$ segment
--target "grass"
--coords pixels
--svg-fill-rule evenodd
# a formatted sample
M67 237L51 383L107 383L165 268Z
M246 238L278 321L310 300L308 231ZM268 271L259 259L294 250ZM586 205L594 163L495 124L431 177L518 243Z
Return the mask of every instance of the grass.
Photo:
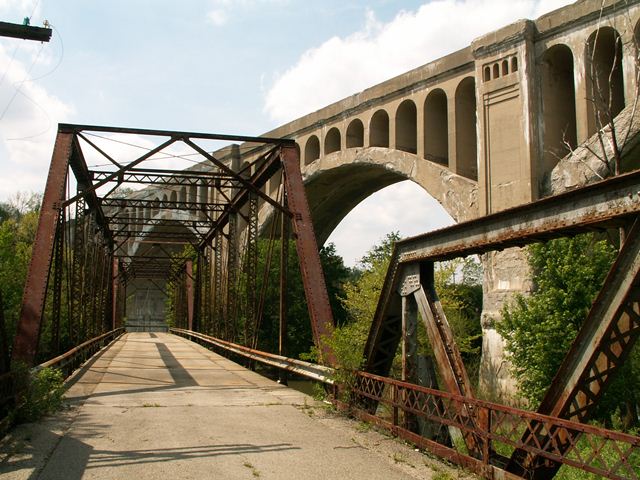
M249 462L247 461L246 460L243 464L243 466L251 470L252 472L253 477L257 477L256 478L261 476L260 472Z

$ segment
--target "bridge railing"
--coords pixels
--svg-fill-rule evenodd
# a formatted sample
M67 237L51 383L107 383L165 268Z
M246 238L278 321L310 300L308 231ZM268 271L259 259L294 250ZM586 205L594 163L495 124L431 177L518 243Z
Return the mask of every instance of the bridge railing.
M32 368L30 372L32 375L45 368L54 368L60 370L65 378L69 377L76 369L98 352L124 333L124 328L117 328L85 342L58 356L51 359ZM18 407L20 402L22 401L20 397L22 392L18 391L20 382L13 370L0 375L0 436L4 433L9 426L9 413L12 409Z
M503 470L513 451L520 449L525 451L528 455L541 457L550 464L558 463L600 476L616 479L640 479L640 437L506 406L469 397L461 396L359 371L352 397L370 400L379 403L375 415L362 408L338 402L341 407L349 409L355 416L387 429L396 435L488 478L522 478ZM408 428L406 421L407 416L417 417L428 423L460 430L463 434L470 434L479 440L481 454L477 458L468 454L464 445L450 447L424 437ZM529 441L523 443L522 434L530 428L534 431ZM469 412L469 416L460 414L461 410Z
M170 332L216 350L235 355L299 375L312 380L331 385L335 382L333 381L335 370L329 367L262 351L254 349L189 330L177 328L170 328Z

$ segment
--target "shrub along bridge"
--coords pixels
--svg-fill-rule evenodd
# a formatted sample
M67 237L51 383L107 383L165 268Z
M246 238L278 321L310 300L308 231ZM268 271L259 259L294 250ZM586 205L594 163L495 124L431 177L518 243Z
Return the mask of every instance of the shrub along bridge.
M396 245L366 345L364 367L346 384L334 384L336 361L327 342L334 325L301 174L298 148L292 140L88 126L60 125L46 187L11 363L60 367L67 374L102 347L123 334L128 292L143 282L152 284L169 299L173 327L169 331L247 365L259 363L325 383L335 405L488 478L550 478L564 465L611 478L639 478L640 438L586 424L611 379L626 359L640 333L639 281L640 265L640 172L627 173L580 189L402 241ZM626 240L589 315L536 413L476 399L456 343L434 288L435 262L594 231L603 231L625 228ZM286 357L287 322L288 242L295 244L315 344L318 348L320 365ZM277 269L279 281L279 351L258 351L258 336L265 307L265 280L270 269ZM423 322L435 357L443 391L417 385L417 322ZM183 171L157 167L159 159L192 158L205 163ZM15 397L13 373L7 369L0 379L4 412ZM149 201L146 191L121 188L132 184L161 185L169 194ZM147 146L145 154L130 158L120 144L137 141ZM400 348L402 360L401 379L389 378L392 362ZM258 237L269 238L267 262L258 262ZM216 141L243 143L213 153L210 144ZM107 151L105 139L117 139L117 148ZM272 260L279 247L279 261Z

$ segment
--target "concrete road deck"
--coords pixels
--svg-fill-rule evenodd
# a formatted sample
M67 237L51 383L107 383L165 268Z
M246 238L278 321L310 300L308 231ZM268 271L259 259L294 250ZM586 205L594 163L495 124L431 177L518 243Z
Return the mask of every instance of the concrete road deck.
M398 442L330 412L320 403L301 393L273 382L187 340L169 334L131 333L112 344L73 377L66 397L71 407L62 413L37 424L20 427L0 444L0 478L5 479L252 479L394 479L429 478L435 473L450 469Z

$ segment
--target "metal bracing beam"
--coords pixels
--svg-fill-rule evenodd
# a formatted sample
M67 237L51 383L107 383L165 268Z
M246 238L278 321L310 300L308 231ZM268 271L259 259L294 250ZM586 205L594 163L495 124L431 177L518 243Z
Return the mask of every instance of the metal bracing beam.
M216 224L207 235L200 246L201 248L211 243L218 231L222 231L229 220L229 216L233 213L240 212L245 205L248 204L251 196L263 196L264 194L260 190L280 167L279 155L275 152L271 152L265 157L265 161L256 170L251 176L248 181L257 188L251 189L244 189L237 193L229 203L228 207L224 211L216 220ZM282 210L283 207L275 202L278 209ZM275 201L269 197L270 203ZM289 210L285 212L289 215Z
M93 132L130 134L148 136L154 136L169 137L179 139L186 138L212 140L217 140L233 142L242 142L262 144L289 145L295 145L295 141L291 139L281 138L259 137L206 133L174 131L133 128L72 124L59 124L59 131L67 133Z
M309 207L300 170L300 160L297 146L281 148L281 157L284 180L289 208L292 213L292 224L295 235L295 242L311 323L315 343L321 355L321 362L330 365L335 364L335 358L333 353L325 340L331 336L334 326L334 322L325 282Z
M117 198L105 198L101 200L101 205L106 208L117 208L122 209L135 207L136 208L144 208L150 210L167 210L190 211L205 211L220 212L224 210L226 203L183 202L179 201L148 200L132 198L123 199Z
M128 183L158 185L169 186L204 186L212 188L238 188L231 176L223 173L211 172L204 172L176 170L147 170L136 169L125 173L115 180L121 183ZM105 171L91 170L90 172L94 181L100 181L110 176L111 171Z
M613 377L631 351L640 334L640 221L636 220L615 262L612 266L602 288L578 334L557 373L539 408L538 413L585 423L589 420L598 401ZM515 450L508 469L517 473L527 472L530 478L550 478L561 465L542 460L539 456L527 455L524 450ZM553 432L548 432L544 425L533 423L522 436L522 443L534 446L544 445L553 438ZM573 445L568 437L564 448L568 449ZM558 437L552 440L558 443Z
M130 169L150 158L154 155L168 147L177 141L174 137L149 151L140 157L107 176L103 179L97 182L92 184L71 198L66 200L63 205L64 206L70 205L76 202L81 197L85 197L93 193L101 187L113 181ZM63 131L61 124L59 127L59 131Z
M60 133L57 136L44 194L28 273L25 286L20 315L12 352L12 361L18 360L33 366L36 358L40 328L46 295L48 274L53 255L55 233L58 223L60 205L63 200L69 159L72 149L73 135Z
M399 241L396 245L398 262L403 263L423 260L440 261L452 258L521 246L562 236L569 236L586 231L604 229L623 226L640 213L640 170L596 183L568 192L422 235Z

